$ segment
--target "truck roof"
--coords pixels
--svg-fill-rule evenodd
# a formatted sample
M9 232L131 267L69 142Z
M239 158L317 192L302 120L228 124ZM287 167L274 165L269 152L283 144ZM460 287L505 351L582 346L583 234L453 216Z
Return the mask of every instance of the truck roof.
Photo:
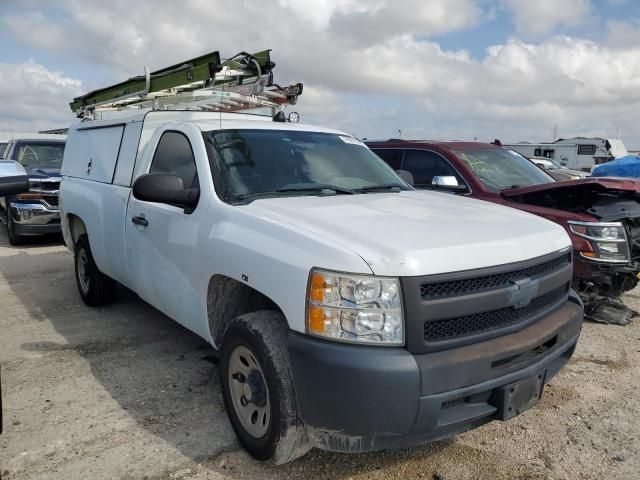
M340 131L323 127L301 124L273 121L270 116L244 113L231 113L207 112L188 110L148 110L128 115L119 115L108 118L93 120L89 122L83 121L74 124L70 128L76 130L89 129L119 125L136 122L144 122L145 126L151 127L154 123L159 125L170 122L181 122L194 124L203 131L226 129L245 129L249 128L325 132L345 135Z
M387 140L376 140L366 141L367 144L374 145L377 147L387 146L391 146L395 148L399 147L416 146L434 146L453 150L468 149L487 149L502 148L499 146L491 143L451 140L412 140L391 139Z

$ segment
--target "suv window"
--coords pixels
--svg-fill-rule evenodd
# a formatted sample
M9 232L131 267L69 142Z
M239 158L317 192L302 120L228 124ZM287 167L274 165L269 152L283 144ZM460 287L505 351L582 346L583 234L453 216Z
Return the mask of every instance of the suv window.
M422 150L406 150L402 168L412 173L414 180L415 186L428 186L432 185L433 176L454 176L457 180L459 185L465 185L464 180L445 158L435 152Z
M198 188L199 184L197 170L194 155L189 140L184 134L173 131L167 131L162 135L155 152L151 165L149 173L167 173L177 175L181 177L185 188Z
M392 168L395 170L399 170L401 168L402 160L402 151L395 149L390 149L372 149L372 151L388 164Z

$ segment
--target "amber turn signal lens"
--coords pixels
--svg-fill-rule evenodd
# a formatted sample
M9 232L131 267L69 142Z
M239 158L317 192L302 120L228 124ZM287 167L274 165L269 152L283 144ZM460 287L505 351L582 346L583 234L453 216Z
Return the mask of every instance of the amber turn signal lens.
M309 331L316 333L324 333L325 327L325 320L324 309L321 307L309 306L308 317L308 327Z
M311 280L311 285L310 289L309 298L311 301L321 303L324 301L325 283L325 277L321 273L313 272Z
M42 198L42 194L40 193L39 193L30 192L26 193L17 194L15 199L24 201L31 200L41 200Z
M585 257L595 258L596 256L597 255L593 252L582 252L582 255Z

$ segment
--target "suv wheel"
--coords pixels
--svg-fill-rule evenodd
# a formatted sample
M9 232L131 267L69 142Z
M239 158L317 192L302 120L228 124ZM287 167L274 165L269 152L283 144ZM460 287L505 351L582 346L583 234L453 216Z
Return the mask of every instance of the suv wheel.
M298 415L292 375L288 357L286 320L281 313L273 311L257 311L237 317L226 330L222 345L220 367L224 405L234 430L244 448L257 460L270 460L276 464L285 463L303 455L310 450L304 426Z
M107 304L113 301L115 297L115 282L110 278L99 271L93 259L87 235L81 235L76 244L75 249L75 274L79 292L84 302L90 306L98 306Z

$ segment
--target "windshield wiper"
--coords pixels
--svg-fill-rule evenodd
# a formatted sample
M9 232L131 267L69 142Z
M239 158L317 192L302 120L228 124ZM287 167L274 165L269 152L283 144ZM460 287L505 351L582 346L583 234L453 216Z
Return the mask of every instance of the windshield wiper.
M278 196L279 194L293 192L317 192L331 195L342 194L356 194L353 190L333 185L325 184L301 184L297 185L288 185L272 191L254 192L235 194L234 197L241 201L265 197Z
M356 192L350 189L329 184L299 184L297 185L287 185L283 187L276 189L276 192L300 192L313 191L326 192L330 194L355 194Z
M388 184L370 185L359 188L354 191L365 193L370 192L387 190L392 191L396 191L408 190L405 186L395 183L390 183Z

